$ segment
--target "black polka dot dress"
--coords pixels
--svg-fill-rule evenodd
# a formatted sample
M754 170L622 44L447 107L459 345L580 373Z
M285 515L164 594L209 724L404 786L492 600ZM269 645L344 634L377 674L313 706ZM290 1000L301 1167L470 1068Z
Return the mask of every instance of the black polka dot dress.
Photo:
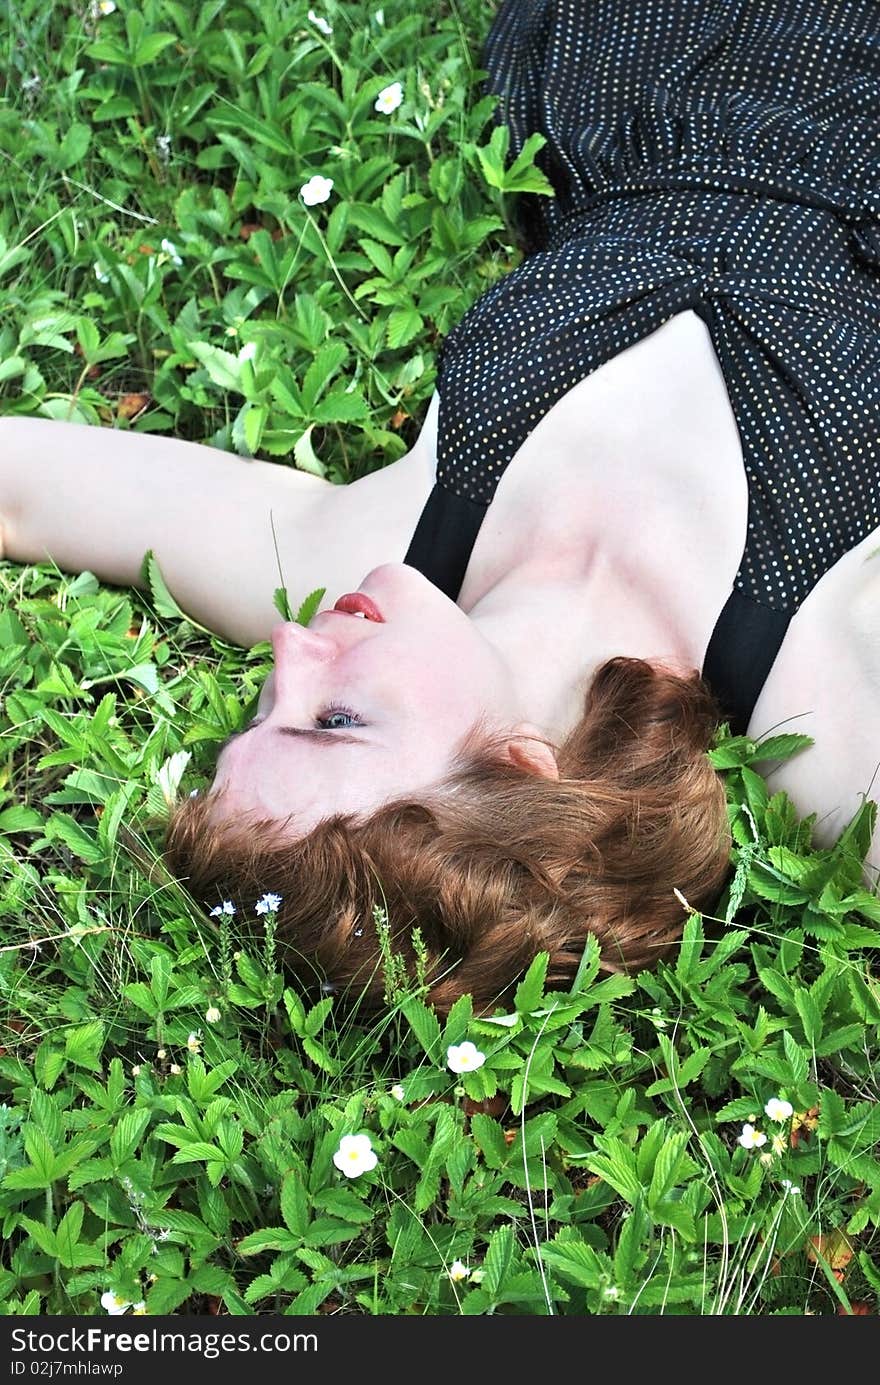
M487 39L485 63L516 153L535 130L547 138L540 159L557 192L555 199L529 199L535 251L473 306L445 341L441 360L437 482L406 557L455 598L479 527L505 467L538 422L557 400L597 367L683 310L693 309L707 325L739 430L749 490L747 539L734 586L713 633L703 670L735 727L743 730L793 614L822 574L880 523L880 0L504 0Z

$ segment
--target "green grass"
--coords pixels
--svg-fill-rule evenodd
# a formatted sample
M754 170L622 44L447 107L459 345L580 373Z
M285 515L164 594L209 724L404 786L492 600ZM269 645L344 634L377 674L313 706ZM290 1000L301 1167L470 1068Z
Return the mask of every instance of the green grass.
M368 1023L326 999L308 1011L278 970L271 919L207 918L154 863L170 799L206 782L215 746L244 721L268 666L268 648L237 649L194 628L161 598L101 588L92 576L0 564L0 1044L0 1313L94 1314L108 1289L154 1313L380 1314L833 1314L876 1303L880 1285L877 947L880 901L860 886L875 810L868 803L833 848L813 851L810 826L749 767L761 758L751 742L722 736L713 754L727 784L735 843L732 880L713 919L692 915L676 957L648 975L599 981L591 950L570 993L545 994L540 957L500 1018L475 1020L464 1000L442 1025L386 957L388 1012ZM434 6L427 19L401 3L324 5L334 32L323 36L301 3L142 3L93 21L85 7L0 2L5 92L0 109L0 410L178 435L347 480L395 459L413 442L434 385L438 343L471 302L517 262L506 193L541 186L529 158L507 172L479 83L478 58L490 11L476 0ZM367 1133L378 1162L349 1178L332 1161L343 1135ZM486 1056L476 1072L454 1075L446 1051L468 1039ZM335 180L330 200L307 210L298 190L315 173ZM373 110L378 91L400 80L405 100L390 116ZM781 1096L795 1114L773 1123L763 1107ZM746 1122L768 1137L754 1150L738 1142Z

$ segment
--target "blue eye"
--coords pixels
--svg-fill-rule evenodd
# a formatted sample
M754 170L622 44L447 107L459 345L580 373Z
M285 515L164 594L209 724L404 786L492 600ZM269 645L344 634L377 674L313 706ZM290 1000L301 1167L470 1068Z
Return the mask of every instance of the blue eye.
M316 718L317 725L322 729L330 730L345 729L354 726L363 724L360 717L350 709L346 707L333 705Z

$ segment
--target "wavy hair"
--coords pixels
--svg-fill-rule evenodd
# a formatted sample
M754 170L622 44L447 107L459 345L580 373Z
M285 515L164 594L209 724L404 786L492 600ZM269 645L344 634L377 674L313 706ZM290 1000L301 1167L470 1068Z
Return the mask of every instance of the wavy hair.
M443 1015L463 992L472 995L476 1012L489 1013L538 952L549 952L548 981L557 987L572 983L590 933L598 939L603 970L633 972L656 963L679 938L686 915L680 896L696 909L712 907L728 875L731 843L724 786L706 755L720 714L700 674L680 675L644 660L617 657L597 669L586 696L583 718L557 750L559 780L546 778L500 758L494 742L472 736L444 780L429 793L388 802L366 816L332 815L297 840L278 821L219 819L210 795L186 800L172 814L164 851L170 869L206 907L230 898L247 914L258 896L269 890L282 896L276 935L285 967L305 990L341 990L368 1010L381 1007L385 988L375 910L385 911L393 945L413 978L428 955L427 999Z

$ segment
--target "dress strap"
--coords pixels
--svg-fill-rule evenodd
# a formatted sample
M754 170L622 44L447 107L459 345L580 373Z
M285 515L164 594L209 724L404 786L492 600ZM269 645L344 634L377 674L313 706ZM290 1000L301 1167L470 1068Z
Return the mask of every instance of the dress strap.
M755 705L784 639L792 614L760 605L742 592L734 589L727 600L716 623L706 651L702 673L721 706L722 713L734 734L745 735Z
M476 538L487 511L488 506L454 494L436 482L421 513L403 562L414 567L455 602L458 597Z

